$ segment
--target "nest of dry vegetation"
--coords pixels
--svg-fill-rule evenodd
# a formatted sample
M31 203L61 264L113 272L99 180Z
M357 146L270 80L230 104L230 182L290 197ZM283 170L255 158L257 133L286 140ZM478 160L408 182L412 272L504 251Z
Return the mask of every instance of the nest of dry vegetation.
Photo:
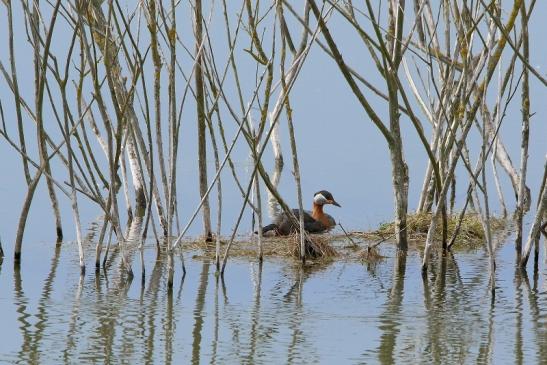
M380 262L383 258L375 243L394 240L394 222L382 224L377 230L366 232L353 232L335 235L329 234L312 234L306 236L305 249L306 259L313 261L329 261L336 257L355 258L368 263ZM300 259L300 237L298 233L287 236L263 237L263 257L293 258ZM479 217L475 214L465 214L458 235L455 241L456 246L471 248L478 247L484 243L484 231ZM431 214L425 213L407 215L407 230L409 239L417 244L424 242L429 228ZM258 250L256 236L251 240L246 238L233 243L230 253L231 257L249 258L258 256ZM205 257L213 259L215 254L215 242L208 242L204 240L187 240L182 246L190 250L202 252L194 257ZM505 232L507 227L507 220L495 217L491 217L491 228L494 234ZM448 217L448 238L450 239L457 225L459 217L456 213ZM439 221L434 239L440 241L442 237L442 225ZM222 241L221 253L224 253L227 242Z
M469 213L464 215L458 234L454 243L455 245L474 246L482 244L485 238L484 231L479 216L474 213ZM416 213L407 215L407 233L410 240L425 240L432 217L431 213ZM393 235L394 229L394 222L382 223L378 229L368 232L362 232L361 235L368 239L382 239ZM490 222L491 228L493 233L499 232L507 227L507 220L497 217L491 217ZM448 234L447 234L449 240L452 236L458 223L459 218L459 214L448 215L447 228ZM439 220L434 236L435 240L440 241L442 238L442 222Z
M296 233L288 236L264 237L262 242L263 254L266 257L289 257L300 258L300 235ZM306 235L305 250L306 258L314 260L323 259L330 259L338 255L336 250L331 244L332 235ZM256 239L251 242L247 240L238 241L233 243L230 252L230 256L235 257L257 257L258 251ZM215 252L215 242L206 242L202 240L184 243L183 247L192 250L201 250L203 254L198 257L205 257L214 258ZM227 243L221 240L222 254Z
M320 235L311 235L307 234L305 238L305 254L306 258L316 259L319 258L331 258L337 255L337 251L330 245L330 236ZM297 258L301 258L301 246L300 235L295 233L296 234L291 235L286 239L287 243L286 248L289 255Z

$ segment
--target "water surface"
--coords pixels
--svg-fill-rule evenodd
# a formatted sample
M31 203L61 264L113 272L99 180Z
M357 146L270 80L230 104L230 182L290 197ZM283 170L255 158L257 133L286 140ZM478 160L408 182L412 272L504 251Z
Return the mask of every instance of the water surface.
M290 259L268 258L262 266L250 259L235 259L229 262L223 281L215 275L215 266L196 252L184 252L187 273L183 278L179 257L176 261L175 283L172 291L167 288L166 261L152 244L144 250L145 279L141 282L141 266L137 254L133 266L136 276L129 282L121 273L117 257L113 258L108 269L97 274L92 269L92 246L88 253L89 260L87 274L80 280L76 245L67 243L57 250L54 244L37 244L26 250L20 270L7 257L0 267L0 362L19 363L315 363L539 363L547 361L547 270L542 246L537 270L526 274L514 268L514 246L509 242L498 248L495 297L489 291L487 256L483 249L465 251L434 259L426 280L421 278L419 253L412 249L406 257L397 256L389 243L381 246L381 253L387 257L373 266L350 259L339 259L327 265L310 265L304 268Z

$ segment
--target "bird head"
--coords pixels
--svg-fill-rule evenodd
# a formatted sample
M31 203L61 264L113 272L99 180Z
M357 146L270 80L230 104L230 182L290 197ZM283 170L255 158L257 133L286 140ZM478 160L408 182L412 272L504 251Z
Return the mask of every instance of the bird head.
M314 194L314 203L318 205L332 204L338 207L342 206L336 202L333 197L331 193L325 190L322 190Z

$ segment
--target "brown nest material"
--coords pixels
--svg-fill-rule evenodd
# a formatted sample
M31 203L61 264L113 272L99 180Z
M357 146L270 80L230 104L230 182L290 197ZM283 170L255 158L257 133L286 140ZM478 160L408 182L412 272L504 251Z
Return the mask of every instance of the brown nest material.
M310 259L327 258L331 258L336 256L337 252L330 244L330 240L328 236L320 235L313 235L307 234L305 237L305 257ZM300 235L298 233L294 233L286 238L288 245L289 254L294 257L299 258L301 257Z
M483 243L485 238L484 231L479 216L475 213L469 213L464 215L458 234L455 241L455 245L462 244L468 246L475 246ZM415 213L407 215L407 233L409 238L413 240L425 240L431 220L431 213ZM393 236L394 230L394 222L382 223L377 230L361 233L365 238L372 239L388 237ZM498 217L490 217L491 230L495 233L501 231L508 226L506 220ZM450 239L455 230L459 220L459 214L456 213L448 216L447 224L448 239ZM442 223L440 219L434 234L434 239L438 241L442 240Z
M291 257L300 258L300 235L296 233L288 236L263 237L263 253L264 257ZM307 259L314 259L331 258L337 255L337 251L331 246L330 241L331 237L327 235L307 235L305 244L306 256ZM215 252L215 242L205 242L202 240L188 240L180 245L184 250L198 251L202 252L193 256L196 258L214 258ZM230 252L230 257L255 257L259 254L256 240L251 241L244 239L233 243ZM227 242L223 240L221 242L221 255L223 255Z

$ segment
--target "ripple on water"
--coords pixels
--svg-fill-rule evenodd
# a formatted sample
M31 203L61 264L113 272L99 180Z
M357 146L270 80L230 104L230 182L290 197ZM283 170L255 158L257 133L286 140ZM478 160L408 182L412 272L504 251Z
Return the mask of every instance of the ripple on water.
M365 363L471 363L536 362L547 358L547 269L541 259L538 273L524 275L514 267L514 251L511 244L502 245L497 252L496 290L493 298L489 289L488 260L485 250L459 251L446 257L433 257L426 279L422 279L419 252L411 250L405 259L398 258L389 243L380 247L385 258L374 266L346 260L303 268L298 264L277 259L266 260L261 268L256 262L241 259L230 262L223 281L214 275L214 266L185 254L188 273L183 280L177 258L174 288L170 291L166 284L166 264L163 256L157 256L154 247L147 247L143 255L147 271L143 285L140 279L140 261L137 254L134 259L135 280L128 282L119 267L119 255L115 257L106 273L102 271L97 275L89 269L83 280L79 281L76 245L66 244L55 257L52 246L43 245L25 254L38 265L24 265L18 274L5 262L0 275L1 301L0 361L11 362L81 363L126 361L132 363L321 363L338 362ZM93 257L92 247L87 247L89 259Z

